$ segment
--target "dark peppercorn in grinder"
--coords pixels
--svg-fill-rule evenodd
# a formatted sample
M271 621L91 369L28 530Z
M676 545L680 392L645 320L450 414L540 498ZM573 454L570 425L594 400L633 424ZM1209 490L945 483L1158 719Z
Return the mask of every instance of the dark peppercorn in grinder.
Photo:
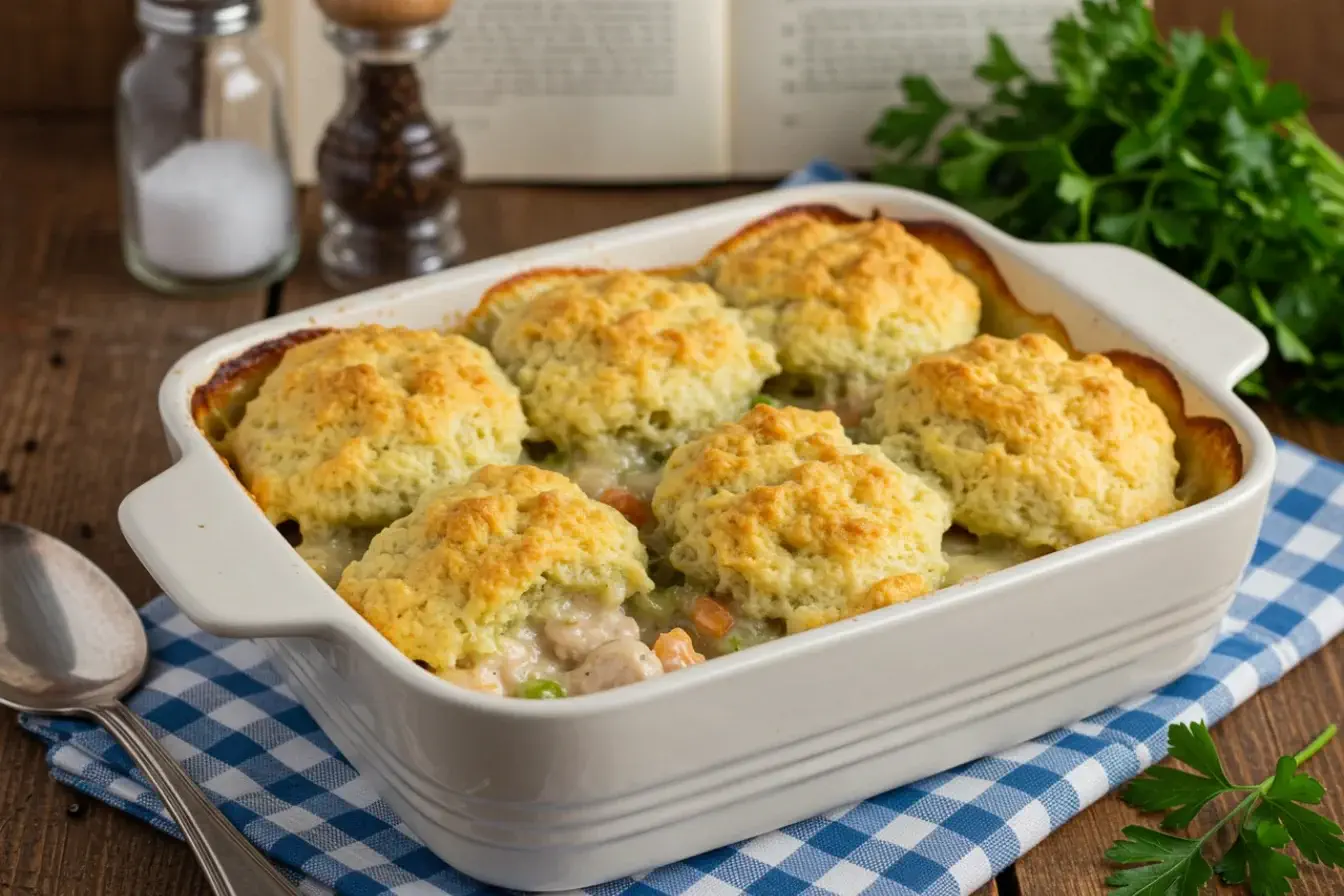
M317 152L318 179L323 192L323 232L319 251L324 279L339 289L351 291L411 278L445 268L459 259L465 247L459 227L456 190L461 174L461 148L449 126L436 123L424 106L416 64L440 45L447 31L441 22L398 29L357 29L330 21L327 36L346 59L346 92L343 104L327 128Z

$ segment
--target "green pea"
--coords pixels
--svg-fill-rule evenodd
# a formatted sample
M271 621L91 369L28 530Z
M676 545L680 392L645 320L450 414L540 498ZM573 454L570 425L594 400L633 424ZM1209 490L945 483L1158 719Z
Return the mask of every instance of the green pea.
M556 681L548 679L530 679L520 684L516 692L516 696L526 699L557 699L567 697L567 692L563 685Z
M776 398L764 393L759 393L753 398L752 402L753 406L762 404L774 407L779 407L780 403Z

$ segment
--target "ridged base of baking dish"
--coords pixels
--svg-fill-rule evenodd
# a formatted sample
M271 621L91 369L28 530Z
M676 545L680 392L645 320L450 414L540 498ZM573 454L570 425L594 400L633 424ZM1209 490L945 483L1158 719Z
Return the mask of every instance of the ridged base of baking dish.
M756 767L714 770L731 781L686 784L588 804L509 803L467 797L445 801L446 792L382 749L373 711L341 678L333 664L330 644L300 638L261 642L283 678L332 739L433 851L448 857L458 869L490 884L539 891L565 890L594 884L593 869L601 867L605 879L639 872L805 819L1021 742L1179 677L1206 657L1234 592L1231 585L1151 623L1004 673L782 749Z

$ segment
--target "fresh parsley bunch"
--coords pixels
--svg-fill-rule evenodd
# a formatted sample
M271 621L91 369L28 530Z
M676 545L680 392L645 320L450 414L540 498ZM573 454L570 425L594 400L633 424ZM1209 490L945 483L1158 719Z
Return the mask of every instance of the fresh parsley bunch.
M1168 732L1170 756L1188 765L1192 771L1156 766L1130 784L1123 799L1141 810L1166 813L1160 826L1168 830L1186 828L1209 803L1227 794L1235 794L1240 800L1202 835L1193 839L1139 826L1127 826L1105 856L1118 864L1133 866L1115 872L1106 881L1115 896L1197 896L1216 870L1226 884L1245 884L1255 896L1286 896L1298 874L1295 859L1283 850L1291 843L1306 862L1344 868L1344 844L1338 824L1307 807L1321 802L1325 788L1311 776L1299 772L1299 767L1331 740L1337 729L1332 725L1298 755L1279 758L1274 775L1257 785L1231 784L1205 724L1173 725ZM1238 835L1212 867L1204 856L1216 833L1233 823Z
M1226 20L1219 38L1177 31L1163 41L1143 0L1085 0L1080 14L1057 21L1051 38L1054 78L1041 80L1026 71L999 36L991 36L988 57L974 72L991 90L986 104L955 111L925 76L904 79L905 105L886 110L868 137L882 155L874 179L940 194L1022 238L1047 241L1099 240L1123 244L1148 253L1202 286L1266 332L1275 348L1270 363L1238 386L1244 395L1273 399L1307 415L1344 421L1344 162L1320 140L1304 117L1305 99L1293 84L1267 82L1265 65L1249 56Z

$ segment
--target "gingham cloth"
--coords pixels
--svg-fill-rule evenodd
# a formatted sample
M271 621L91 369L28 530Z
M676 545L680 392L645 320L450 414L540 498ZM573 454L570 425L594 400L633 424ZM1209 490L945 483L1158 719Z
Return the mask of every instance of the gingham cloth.
M592 888L590 894L796 894L800 893L969 894L1089 804L1165 754L1168 723L1201 719L1213 723L1330 640L1344 625L1344 467L1282 442L1270 505L1254 555L1212 654L1191 673L1150 694L997 754L811 820L642 875ZM141 609L154 657L144 684L128 701L235 824L312 893L466 896L495 890L456 872L423 847L341 756L249 642L224 640L200 632L164 597ZM22 716L21 724L49 744L48 760L55 778L177 836L176 828L125 753L101 730L81 722Z

